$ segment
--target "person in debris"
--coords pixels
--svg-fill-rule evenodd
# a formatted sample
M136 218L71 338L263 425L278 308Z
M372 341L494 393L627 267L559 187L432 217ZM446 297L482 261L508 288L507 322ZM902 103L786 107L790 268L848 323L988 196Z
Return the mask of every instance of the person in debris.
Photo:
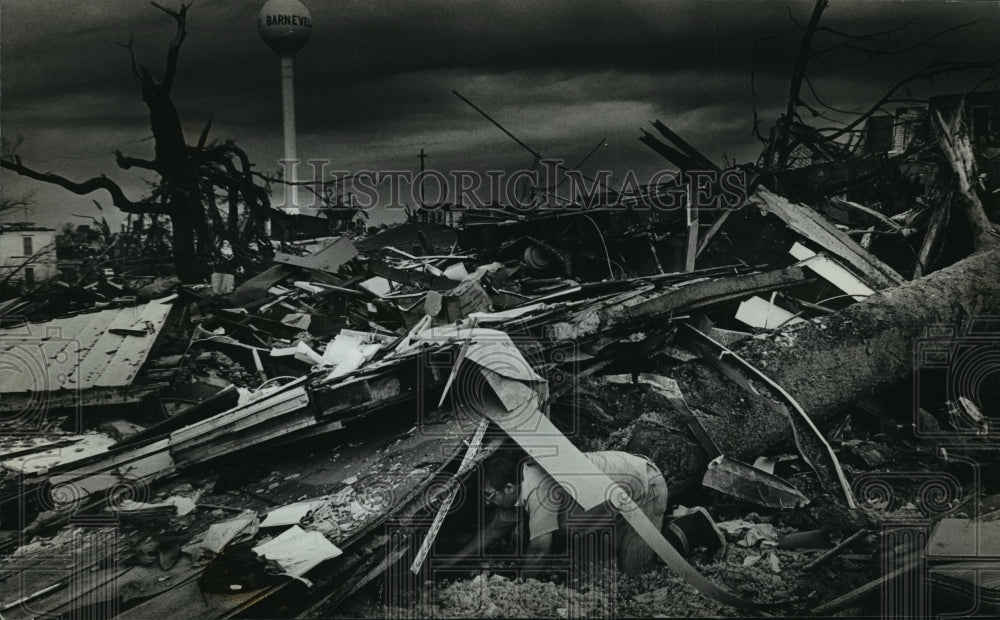
M649 570L655 557L654 552L607 502L585 512L555 480L521 450L510 445L501 448L484 463L485 480L483 488L483 499L496 508L494 519L482 530L480 538L474 538L458 553L459 557L475 554L481 546L485 549L514 532L519 524L527 523L527 546L523 555L530 557L543 556L566 548L569 532L584 534L613 526L615 554L619 569L628 574L635 575ZM667 486L661 471L647 458L620 451L586 452L588 458L615 483L626 490L635 503L659 530L662 525L667 505Z

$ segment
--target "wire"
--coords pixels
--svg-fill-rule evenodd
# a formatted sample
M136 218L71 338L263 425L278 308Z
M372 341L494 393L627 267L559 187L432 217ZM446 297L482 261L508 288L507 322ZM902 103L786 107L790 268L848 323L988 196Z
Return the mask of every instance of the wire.
M585 214L579 214L589 221L590 221L597 231L605 253L609 269L610 278L615 281L615 276L613 270L612 263L608 249L601 229L591 217ZM621 266L619 266L620 270Z
M842 294L831 297L815 302L817 305L821 305L827 302L847 297L867 297L872 295L854 294Z

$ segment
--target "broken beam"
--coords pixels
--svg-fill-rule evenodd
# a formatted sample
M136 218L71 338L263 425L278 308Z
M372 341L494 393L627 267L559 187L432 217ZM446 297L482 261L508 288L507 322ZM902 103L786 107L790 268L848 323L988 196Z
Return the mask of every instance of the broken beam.
M669 291L636 303L626 303L626 308L608 308L606 314L608 318L614 317L613 323L622 323L625 319L638 320L671 312L692 310L727 301L735 300L764 292L768 292L801 284L812 279L799 267L792 266L780 270L699 281L677 287Z

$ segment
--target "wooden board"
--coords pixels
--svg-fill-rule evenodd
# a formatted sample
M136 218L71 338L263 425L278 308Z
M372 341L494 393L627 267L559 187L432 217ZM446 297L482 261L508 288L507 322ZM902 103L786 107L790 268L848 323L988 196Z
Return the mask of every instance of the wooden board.
M106 329L114 311L105 311L81 316L86 318L86 323L72 338L68 340L66 346L50 362L54 362L49 368L50 376L58 377L63 376L67 378L64 388L74 390L79 390L75 374L81 362L90 352Z
M338 237L326 246L309 256L300 256L276 252L273 260L277 263L337 274L342 265L358 255L358 251L347 237Z
M267 420L307 406L309 401L304 386L299 385L289 389L267 396L243 406L232 409L173 432L170 437L171 450L179 453L210 442L225 435L239 432Z
M33 392L59 390L66 382L65 376L59 377L48 370L50 364L64 360L59 353L65 351L68 363L80 358L80 348L75 336L76 332L84 327L93 315L87 314L0 331L0 359L2 363L0 370L0 392L9 393ZM99 312L95 320L108 320L110 312Z
M123 336L106 369L93 385L97 387L108 387L124 385L130 385L140 370L166 321L171 309L171 305L152 302L147 304L127 329L150 329L144 336Z
M868 252L823 217L807 206L792 203L783 197L761 187L750 198L750 203L782 220L791 229L832 254L844 260L866 278L866 283L874 289L880 290L904 283L904 278L890 267Z
M518 392L511 386L518 382L483 368L484 376L501 401L484 398L484 413L510 436L530 456L586 511L609 502L636 532L672 570L702 593L725 604L744 609L767 607L774 604L759 604L744 600L721 588L703 576L674 549L659 530L618 485L571 442L536 408L526 407L510 410L502 393Z

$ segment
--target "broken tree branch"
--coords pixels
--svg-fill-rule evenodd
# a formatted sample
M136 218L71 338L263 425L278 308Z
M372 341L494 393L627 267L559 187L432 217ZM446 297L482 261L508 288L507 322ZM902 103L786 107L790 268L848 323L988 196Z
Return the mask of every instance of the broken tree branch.
M79 195L85 195L102 189L109 193L115 206L122 211L128 213L169 214L170 210L160 205L143 202L134 202L128 199L121 188L113 181L104 175L92 178L82 182L76 182L56 174L36 171L14 160L0 159L0 166L29 178L57 185Z
M157 162L150 160L146 160L134 157L126 156L120 151L116 150L114 153L116 158L117 165L122 169L127 170L133 168L139 168L159 172Z
M958 105L950 124L945 122L939 111L935 111L933 120L938 144L948 160L955 177L957 188L956 195L972 231L974 250L979 251L999 246L1000 242L992 224L987 217L974 185L976 177L975 158L968 134L961 125L962 105Z
M799 104L801 87L809 57L813 37L823 11L828 4L828 0L817 0L800 44L792 74L788 100L784 120L779 129L777 149L777 166L780 168L785 166L790 151L789 146L789 138L791 125L795 116L795 108Z
M865 113L860 115L847 125L826 136L830 141L834 140L858 127L870 117L880 111L884 105L893 100L893 96L905 86L913 82L924 79L931 79L937 76L972 69L990 68L994 66L990 63L948 62L936 65L926 66L901 79L888 90L886 94L868 109Z
M917 257L913 275L914 279L918 278L930 271L933 266L934 261L931 256L947 224L950 207L950 198L946 196L939 204L935 206L929 222L920 248Z
M175 11L164 7L155 2L150 2L154 7L171 16L177 23L177 30L174 38L168 48L167 57L167 62L162 82L162 88L169 94L177 69L178 60L180 49L186 37L186 14L191 4L182 4L179 10Z

